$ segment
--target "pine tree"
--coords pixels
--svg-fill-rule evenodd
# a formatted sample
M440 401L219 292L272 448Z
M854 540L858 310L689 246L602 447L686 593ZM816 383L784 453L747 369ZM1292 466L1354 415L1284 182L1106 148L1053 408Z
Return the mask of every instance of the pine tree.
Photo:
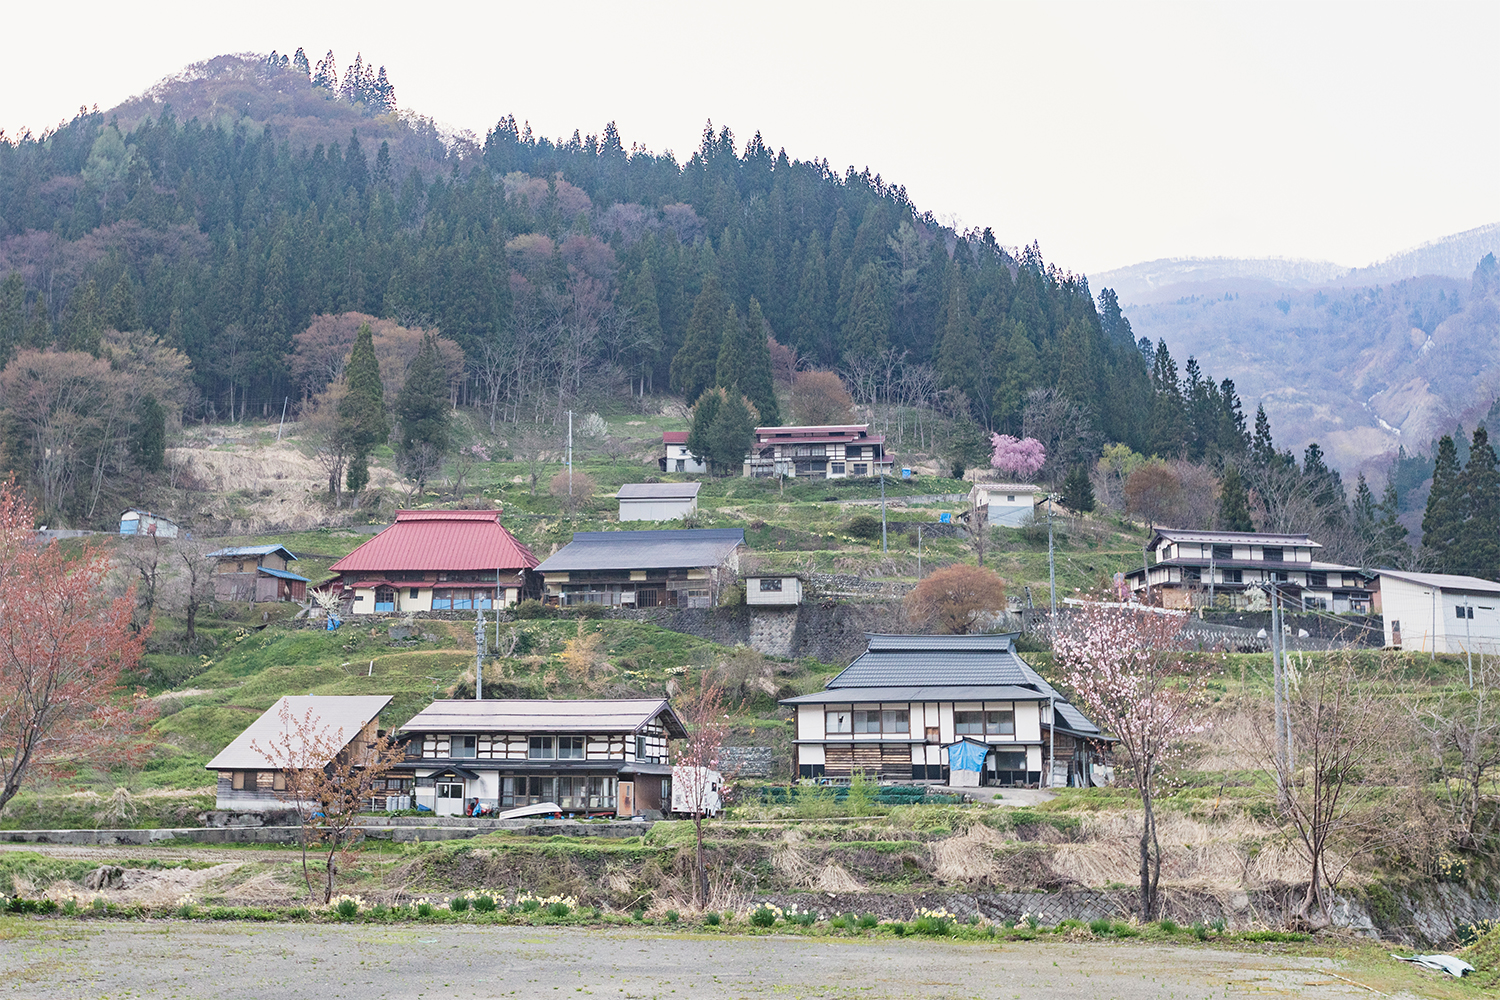
M1463 482L1453 438L1445 434L1439 441L1431 489L1422 523L1422 544L1425 555L1436 572L1454 572L1459 559L1456 550L1465 520L1465 499Z
M861 268L854 283L846 324L843 328L842 350L845 355L852 353L868 358L883 353L889 345L891 305L889 301L885 269L872 260Z
M397 398L395 409L401 432L396 457L404 473L416 482L419 495L424 489L428 477L440 469L451 442L450 406L435 336L427 335L421 349L409 367L403 387Z
M1365 540L1367 546L1374 545L1377 540L1379 516L1379 505L1362 472L1358 475L1354 499L1350 509L1351 525L1361 539Z
M24 342L25 332L25 304L26 292L24 282L19 271L12 271L0 285L0 369L3 369Z
M140 400L135 428L130 441L132 457L141 468L149 472L159 472L164 468L166 435L165 422L166 412L155 396L148 393Z
M682 346L671 361L671 386L690 400L695 400L708 388L715 384L724 320L729 304L716 275L710 272L704 279L702 291L697 297Z
M1235 466L1231 465L1226 467L1221 483L1217 518L1219 530L1246 532L1253 531L1254 527L1249 510L1249 500L1243 479Z
M1475 430L1471 443L1470 456L1462 477L1467 519L1460 534L1457 564L1459 573L1491 580L1500 580L1500 472L1494 447L1490 444L1486 425L1482 423Z
M348 491L358 494L369 482L368 462L369 453L373 446L386 441L390 433L378 363L374 352L372 330L367 322L360 327L345 374L348 386L347 393L339 403L337 432L349 454L346 484Z
M1394 475L1388 478L1378 507L1377 542L1371 561L1378 566L1405 567L1410 560L1411 550L1408 542L1409 530L1400 523L1399 497Z
M832 341L829 335L828 296L828 278L820 242L814 232L805 253L805 261L800 280L798 295L793 309L792 342L804 356L817 359L826 364L833 363Z
M620 302L621 312L634 327L634 346L632 353L642 376L653 369L663 346L661 317L650 259L643 260L639 269L624 284Z
M121 331L135 331L141 327L133 286L126 275L122 274L112 288L104 313L104 323L106 328Z
M746 326L736 308L730 305L721 320L723 325L720 340L720 350L717 358L715 384L721 387L738 390L747 360L746 355Z
M753 441L757 416L748 401L739 392L726 392L723 402L718 408L709 431L711 465L722 475L729 474L742 465Z
M1010 433L1018 433L1021 429L1027 391L1037 383L1040 371L1040 359L1023 323L1006 324L1011 331L1001 351L1001 340L997 338L996 350L992 356L992 381L997 385L992 402L992 415L996 427Z
M1151 429L1151 451L1162 458L1176 458L1182 456L1187 447L1187 420L1186 407L1178 381L1176 366L1164 341L1160 340L1156 348L1152 379L1153 395Z
M99 355L100 350L103 319L96 283L91 278L80 292L69 301L64 317L64 329L67 349Z
M976 384L981 375L982 357L979 343L968 308L967 295L962 278L955 274L950 291L947 321L938 350L936 369L939 384L946 388L956 388L968 394L972 400Z
M1258 406L1251 445L1251 455L1253 463L1260 468L1269 468L1276 464L1277 457L1268 420L1262 403Z
M309 77L311 72L311 68L308 56L303 48L299 46L296 51L293 57L292 64L293 68L305 78Z
M687 445L689 451L695 459L704 464L709 464L713 451L711 432L715 419L726 397L725 391L720 388L712 388L702 393L694 404Z
M1062 504L1072 511L1086 513L1095 510L1096 502L1089 474L1083 464L1075 465L1064 481L1062 489Z
M749 315L746 323L745 364L739 382L739 387L759 415L759 426L775 426L781 423L778 401L775 394L769 343L772 334L756 297L751 296L749 306Z

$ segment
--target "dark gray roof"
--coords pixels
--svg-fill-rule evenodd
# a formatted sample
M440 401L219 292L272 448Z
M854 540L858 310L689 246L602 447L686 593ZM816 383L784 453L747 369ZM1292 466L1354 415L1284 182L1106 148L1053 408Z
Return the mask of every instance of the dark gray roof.
M698 494L702 484L696 482L684 483L624 484L616 495L617 499L641 499L645 500L658 499L694 499Z
M535 567L541 573L561 571L688 568L717 567L744 542L744 529L672 529L655 531L576 532L571 542Z
M686 729L665 699L605 699L553 700L531 699L435 700L400 728L400 733L481 731L488 732L575 732L579 733L634 732L658 717L672 737L686 737Z
M1028 701L1047 700L1047 694L1026 687L997 685L955 685L951 686L932 686L849 688L828 689L810 694L784 699L780 702L787 705L841 703L972 701Z
M255 546L235 546L218 549L207 554L209 558L228 558L244 556L258 556L281 552L288 560L297 560L297 556L283 546L278 544Z
M860 700L918 700L894 692L938 689L949 692L992 690L1028 691L1032 694L997 694L978 697L968 693L936 697L924 695L920 700L1001 700L1054 699L1059 715L1069 727L1085 732L1099 732L1098 728L1074 707L1014 651L1015 632L983 635L867 635L867 651L826 684L829 701L855 700L853 692L860 692Z
M1254 545L1321 547L1321 543L1311 540L1306 533L1292 534L1280 534L1253 532L1214 531L1157 527L1154 532L1156 537L1179 542L1231 544L1236 543Z

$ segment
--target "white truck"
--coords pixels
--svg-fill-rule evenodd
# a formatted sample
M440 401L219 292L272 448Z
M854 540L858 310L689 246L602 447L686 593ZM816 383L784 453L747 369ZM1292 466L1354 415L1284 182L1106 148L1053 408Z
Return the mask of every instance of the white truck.
M681 816L691 816L700 811L706 816L717 816L723 807L722 792L722 776L720 772L704 767L677 764L673 769L671 792L671 814Z

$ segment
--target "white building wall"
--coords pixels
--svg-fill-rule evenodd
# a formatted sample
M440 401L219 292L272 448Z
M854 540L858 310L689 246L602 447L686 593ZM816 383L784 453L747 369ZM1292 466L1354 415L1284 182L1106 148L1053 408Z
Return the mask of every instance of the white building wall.
M623 522L628 521L644 521L657 522L674 520L697 509L696 497L684 500L674 499L619 499L618 519Z
M1386 645L1396 645L1393 632L1395 624L1399 623L1401 638L1400 648L1406 650L1429 651L1446 651L1443 630L1447 624L1440 602L1435 601L1433 588L1414 582L1383 575L1380 580L1382 613L1384 624Z

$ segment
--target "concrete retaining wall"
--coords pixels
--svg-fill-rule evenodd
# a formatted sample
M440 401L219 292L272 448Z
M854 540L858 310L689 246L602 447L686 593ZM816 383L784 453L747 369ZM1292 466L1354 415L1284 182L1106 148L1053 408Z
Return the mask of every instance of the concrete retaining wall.
M367 838L404 842L464 839L499 830L535 836L623 837L642 836L654 825L651 821L582 822L566 820L480 820L456 817L425 819L418 817L397 817L358 827ZM238 826L185 828L89 830L0 830L0 843L23 843L90 846L138 846L169 841L184 841L202 844L297 844L300 838L300 826Z

